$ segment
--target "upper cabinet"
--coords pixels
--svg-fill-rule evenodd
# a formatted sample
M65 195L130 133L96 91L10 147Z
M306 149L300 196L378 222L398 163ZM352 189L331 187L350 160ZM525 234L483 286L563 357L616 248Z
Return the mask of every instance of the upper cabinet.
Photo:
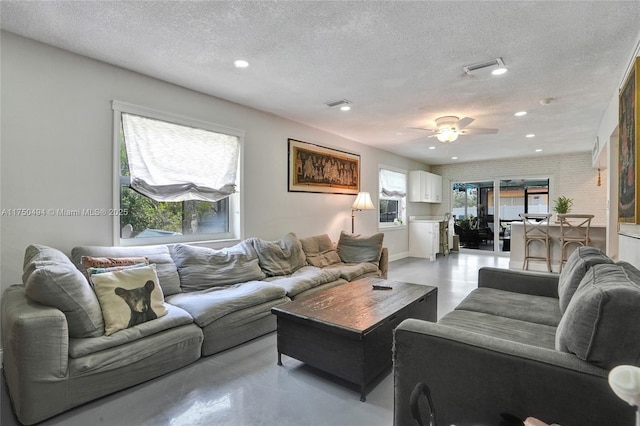
M425 171L409 171L409 185L408 202L417 202L442 203L442 177Z

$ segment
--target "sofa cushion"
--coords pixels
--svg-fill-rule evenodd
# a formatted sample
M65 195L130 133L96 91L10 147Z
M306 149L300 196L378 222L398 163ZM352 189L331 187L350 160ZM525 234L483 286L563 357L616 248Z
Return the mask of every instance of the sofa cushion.
M263 279L266 275L261 270L256 251L250 243L243 241L233 246L217 250L210 248L181 244L177 244L172 251L172 255L178 268L182 290L188 292L204 290L214 286L224 286L243 282Z
M561 320L561 316L557 298L531 295L485 287L481 287L472 291L455 309L479 312L540 324L556 327Z
M310 237L300 239L307 263L310 265L321 268L334 264L340 263L341 260L333 243L327 234Z
M155 321L149 321L132 328L128 328L110 336L105 335L91 339L73 338L69 339L69 356L73 358L78 358L100 352L108 349L126 344L169 329L193 323L193 319L189 313L178 307L165 303L167 314L159 318Z
M70 337L93 337L102 335L104 331L104 326L102 314L99 302L86 277L76 267L66 255L58 250L49 247L38 245L29 245L25 251L23 281L27 295L33 300L39 303L56 308L63 312L67 320Z
M556 328L551 326L478 312L459 310L454 310L443 317L438 321L438 325L446 326L469 331L506 340L548 349L553 349L554 347Z
M578 358L603 368L610 369L617 365L624 364L640 365L640 308L640 285L632 280L623 266L612 264L599 264L590 268L575 293L558 327L556 338L556 350L575 354Z
M95 291L101 306L105 325L105 334L108 336L118 331L156 319L167 314L162 291L158 283L158 279L154 264L148 266L140 267L132 266L126 269L110 272L98 273L91 276Z
M365 276L379 276L380 272L376 264L372 263L365 262L361 263L351 264L341 263L329 265L326 269L329 269L339 271L340 277L348 281L352 281L355 279Z
M332 282L340 278L340 271L332 269L323 269L312 266L306 266L299 269L289 276L279 277L270 277L265 280L282 287L286 290L288 296L292 297L304 291L318 286L324 284Z
M164 245L158 245L154 246L117 247L103 246L80 246L72 249L71 256L73 262L83 273L87 273L82 263L82 256L119 258L130 257L147 257L150 263L156 264L156 271L162 291L165 296L181 292L180 283L180 278L178 274L177 268L170 254L169 248Z
M261 281L250 281L250 282L235 284L227 286L219 286L196 292L178 294L167 298L167 302L177 306L189 312L200 327L204 327L228 314L273 300L283 299L286 295L284 288L276 285Z
M607 263L613 263L613 261L598 249L593 247L579 247L570 255L559 276L558 289L560 309L563 314L565 312L570 301L578 286L587 272L593 265Z
M383 233L379 233L369 236L362 236L358 234L349 234L342 231L340 237L337 247L337 252L341 260L345 263L355 263L368 262L373 263L377 267L381 255L384 235Z
M250 240L257 252L261 269L265 272L267 276L281 276L291 274L302 267L306 265L306 258L300 241L294 233L289 233L277 241L266 241L261 239L255 238L250 239Z

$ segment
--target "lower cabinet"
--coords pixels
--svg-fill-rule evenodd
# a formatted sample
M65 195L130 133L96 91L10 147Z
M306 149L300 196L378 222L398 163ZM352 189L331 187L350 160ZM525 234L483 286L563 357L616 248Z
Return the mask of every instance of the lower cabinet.
M409 257L429 258L431 260L435 260L439 249L439 236L440 222L436 220L418 220L409 222Z

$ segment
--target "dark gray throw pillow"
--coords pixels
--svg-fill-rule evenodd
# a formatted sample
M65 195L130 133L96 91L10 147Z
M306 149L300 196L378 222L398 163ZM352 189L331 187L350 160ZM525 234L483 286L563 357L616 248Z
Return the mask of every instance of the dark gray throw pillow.
M359 234L349 234L342 231L340 237L337 247L337 252L341 260L346 263L354 263L369 262L378 265L382 250L384 233L379 233L369 236L363 236Z

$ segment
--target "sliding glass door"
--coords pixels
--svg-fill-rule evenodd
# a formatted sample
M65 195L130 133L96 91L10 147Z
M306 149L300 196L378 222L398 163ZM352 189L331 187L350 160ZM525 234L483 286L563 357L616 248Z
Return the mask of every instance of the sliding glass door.
M461 248L466 249L483 250L497 252L509 252L511 245L511 222L521 220L519 213L549 213L549 178L526 179L506 179L494 181L456 182L452 184L452 206L451 211L455 218L455 232L459 239Z

